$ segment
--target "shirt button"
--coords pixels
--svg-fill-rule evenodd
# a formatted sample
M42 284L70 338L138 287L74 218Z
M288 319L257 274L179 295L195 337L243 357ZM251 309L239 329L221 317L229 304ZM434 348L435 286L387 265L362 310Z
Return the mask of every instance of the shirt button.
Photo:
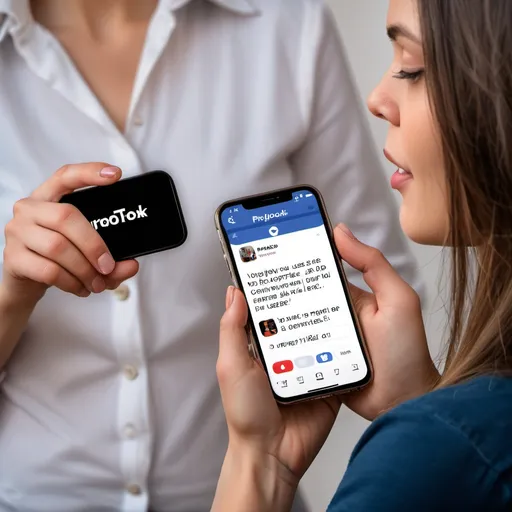
M136 435L136 429L134 425L132 424L128 424L124 426L123 432L126 438L130 439L134 439Z
M126 284L122 284L117 288L113 291L115 297L120 301L124 301L128 299L130 294L130 292L129 288Z
M142 490L140 486L136 484L129 484L126 489L127 489L128 493L135 496L138 495L142 494Z
M133 124L136 126L141 126L143 125L143 121L141 117L135 117L133 121Z
M129 380L134 380L137 378L139 374L137 368L132 365L126 365L124 368L124 376Z

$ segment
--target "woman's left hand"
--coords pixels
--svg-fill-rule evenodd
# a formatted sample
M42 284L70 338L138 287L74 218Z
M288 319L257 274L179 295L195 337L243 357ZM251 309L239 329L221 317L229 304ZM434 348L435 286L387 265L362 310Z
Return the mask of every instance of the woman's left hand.
M226 311L221 321L219 358L217 364L217 373L229 430L229 445L227 461L232 453L234 459L248 458L256 465L276 470L276 476L293 490L316 456L326 439L333 425L341 405L341 399L336 397L306 402L292 406L279 406L274 398L265 372L258 362L251 357L247 347L248 340L245 328L247 320L247 306L243 294L233 287L229 287L226 299Z

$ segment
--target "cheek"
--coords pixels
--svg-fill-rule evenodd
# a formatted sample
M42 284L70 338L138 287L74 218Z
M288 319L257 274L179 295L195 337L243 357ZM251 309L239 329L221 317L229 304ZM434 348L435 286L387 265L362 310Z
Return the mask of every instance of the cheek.
M401 115L401 129L403 137L403 145L407 161L408 168L412 171L414 179L408 182L402 191L403 201L400 214L401 225L405 233L414 241L421 244L438 245L443 245L448 234L449 222L448 201L444 173L442 152L437 134L435 130L428 105L421 97L410 104L409 110Z

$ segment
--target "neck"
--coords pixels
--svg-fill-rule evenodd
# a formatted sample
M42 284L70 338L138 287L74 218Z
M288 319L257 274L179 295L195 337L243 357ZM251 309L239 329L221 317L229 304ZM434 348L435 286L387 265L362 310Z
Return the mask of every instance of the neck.
M96 37L105 37L113 30L121 26L136 23L147 23L151 17L156 7L157 0L32 0L31 5L34 19L44 26L52 31L71 29L85 31Z

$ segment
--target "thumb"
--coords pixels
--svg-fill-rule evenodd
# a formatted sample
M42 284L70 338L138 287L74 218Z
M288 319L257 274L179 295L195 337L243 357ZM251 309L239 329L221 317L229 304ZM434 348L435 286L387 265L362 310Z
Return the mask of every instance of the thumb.
M387 303L395 303L403 297L408 300L410 294L415 292L399 275L379 250L369 246L359 241L345 225L341 224L336 227L334 234L336 245L342 259L355 269L363 273L364 280L374 293L378 304Z
M226 297L226 311L221 320L220 326L219 355L217 365L217 373L220 382L225 381L228 379L237 379L237 376L243 374L253 366L253 360L250 355L248 348L248 341L245 327L247 320L247 307L245 299L242 293L231 285L228 289Z

